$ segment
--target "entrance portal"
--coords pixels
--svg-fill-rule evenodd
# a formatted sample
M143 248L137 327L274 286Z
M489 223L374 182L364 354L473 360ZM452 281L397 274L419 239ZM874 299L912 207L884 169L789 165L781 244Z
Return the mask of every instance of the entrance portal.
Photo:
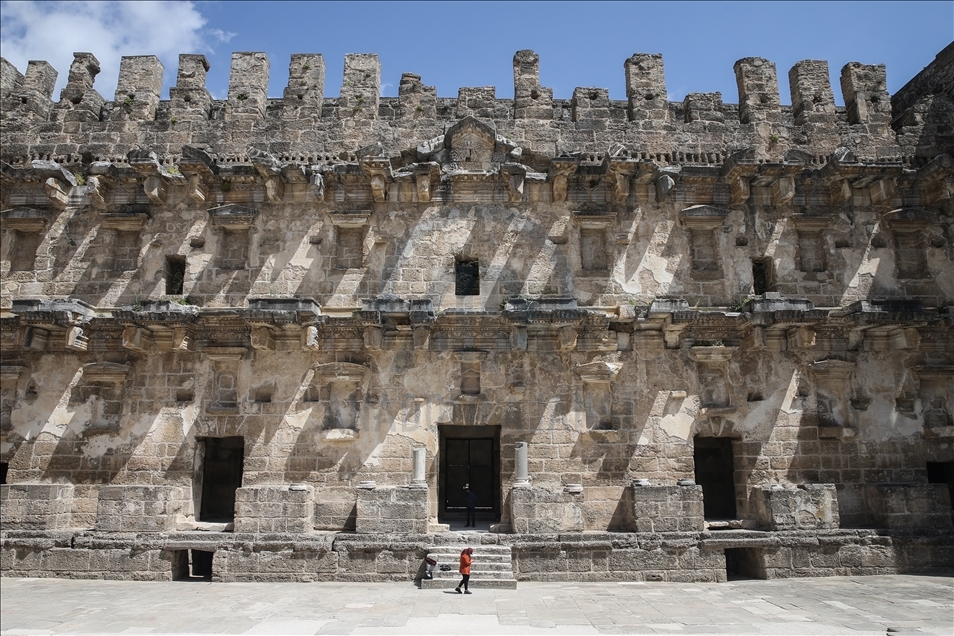
M234 512L236 491L242 484L244 453L244 437L227 437L225 438L207 438L203 440L205 445L201 504L199 516L199 521L210 522L230 522L234 520Z
M470 488L477 498L476 511L477 519L483 522L497 522L500 518L500 473L499 442L500 428L496 426L466 426L440 425L440 470L438 486L439 509L438 518L441 523L466 519L466 489Z
M703 488L704 514L706 520L736 519L736 501L732 442L731 438L694 437L694 455L695 481Z

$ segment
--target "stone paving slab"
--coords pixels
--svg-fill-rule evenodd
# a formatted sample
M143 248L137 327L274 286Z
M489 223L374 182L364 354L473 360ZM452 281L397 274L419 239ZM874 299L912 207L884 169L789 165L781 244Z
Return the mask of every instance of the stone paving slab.
M45 636L57 634L462 634L566 635L571 634L730 634L825 635L954 634L954 578L925 576L872 576L692 584L670 583L521 583L517 590L475 590L472 595L459 595L447 590L422 590L409 583L240 583L150 582L0 578L0 636Z

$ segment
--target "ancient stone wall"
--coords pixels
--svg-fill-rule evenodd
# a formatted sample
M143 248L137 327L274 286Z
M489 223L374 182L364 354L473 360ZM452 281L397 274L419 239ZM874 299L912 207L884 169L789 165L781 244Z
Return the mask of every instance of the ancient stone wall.
M563 99L539 84L539 56L528 50L514 55L514 100L497 99L494 87L461 88L457 99L441 98L415 74L402 75L398 97L381 97L380 61L373 55L348 55L339 98L324 98L325 60L318 54L293 55L283 98L267 97L270 62L263 53L234 53L227 100L212 100L204 84L209 62L201 55L181 55L177 83L163 100L162 64L153 56L126 57L111 102L93 87L100 65L91 53L77 53L59 101L52 101L56 70L35 61L23 72L2 62L0 285L0 461L3 465L4 571L63 573L79 558L89 576L179 576L194 551L215 553L211 568L224 580L368 580L415 577L423 554L461 517L464 485L480 490L480 513L499 537L513 537L514 573L527 578L656 576L669 580L719 580L734 566L765 576L913 570L951 555L922 547L949 535L950 501L942 496L954 470L954 271L950 47L895 96L887 95L885 67L850 63L840 71L844 107L836 107L826 62L806 59L790 69L791 106L782 105L775 64L757 57L737 61L738 104L725 103L720 93L690 93L681 104L668 101L662 56L639 53L624 61L627 100L610 101L607 89L579 88ZM139 561L124 561L122 532L153 533ZM809 537L824 535L839 546L827 552ZM232 529L211 547L198 537ZM40 534L77 531L75 541ZM593 532L629 538L586 539Z

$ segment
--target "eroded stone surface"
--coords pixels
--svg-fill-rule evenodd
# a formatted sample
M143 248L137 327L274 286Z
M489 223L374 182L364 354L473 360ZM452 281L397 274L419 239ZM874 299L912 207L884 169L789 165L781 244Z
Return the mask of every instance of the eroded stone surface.
M404 74L397 99L380 96L380 62L375 55L348 55L340 98L323 99L325 63L321 55L294 55L282 99L266 97L270 62L263 53L234 53L228 99L214 101L205 88L206 58L183 54L170 101L160 100L162 67L152 56L124 58L113 102L93 88L100 64L91 53L77 53L59 103L51 100L56 71L39 61L21 72L3 62L0 449L8 483L3 492L3 532L40 532L3 543L11 571L164 578L182 569L183 551L209 549L221 580L414 578L425 541L393 539L441 528L464 511L463 488L479 493L479 514L514 536L515 573L558 579L638 576L643 580L721 580L736 562L765 577L948 567L952 556L930 543L950 534L950 501L941 495L954 470L952 178L950 46L894 97L887 96L884 67L849 63L840 74L846 108L835 107L825 62L803 60L789 72L793 107L780 105L775 64L757 57L737 62L738 105L717 94L690 93L682 103L667 103L662 56L638 53L625 61L627 100L612 101L604 88L578 88L561 99L539 83L539 56L528 50L514 56L515 100L497 100L494 87L461 88L457 98L441 98L414 73ZM132 532L163 534L200 527L209 501L226 501L225 522L245 543L210 547L193 537L160 540L135 558L122 556ZM340 538L340 550L312 545L318 533L356 531L366 546ZM108 545L61 542L60 529L91 529ZM559 533L611 533L618 538L566 540L582 548L558 549ZM841 531L881 527L886 542ZM670 544L651 544L659 534L687 533ZM699 437L727 439L720 447L695 443Z

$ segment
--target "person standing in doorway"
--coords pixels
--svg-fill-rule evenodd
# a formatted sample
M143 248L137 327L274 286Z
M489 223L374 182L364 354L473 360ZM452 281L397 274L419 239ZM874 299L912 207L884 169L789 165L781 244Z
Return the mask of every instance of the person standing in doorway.
M476 527L476 513L477 495L468 488L467 487L465 493L466 515L466 520L465 527Z
M462 552L460 556L460 565L459 570L462 575L462 579L458 586L454 590L459 594L471 594L469 591L469 581L471 570L473 548L467 547Z

